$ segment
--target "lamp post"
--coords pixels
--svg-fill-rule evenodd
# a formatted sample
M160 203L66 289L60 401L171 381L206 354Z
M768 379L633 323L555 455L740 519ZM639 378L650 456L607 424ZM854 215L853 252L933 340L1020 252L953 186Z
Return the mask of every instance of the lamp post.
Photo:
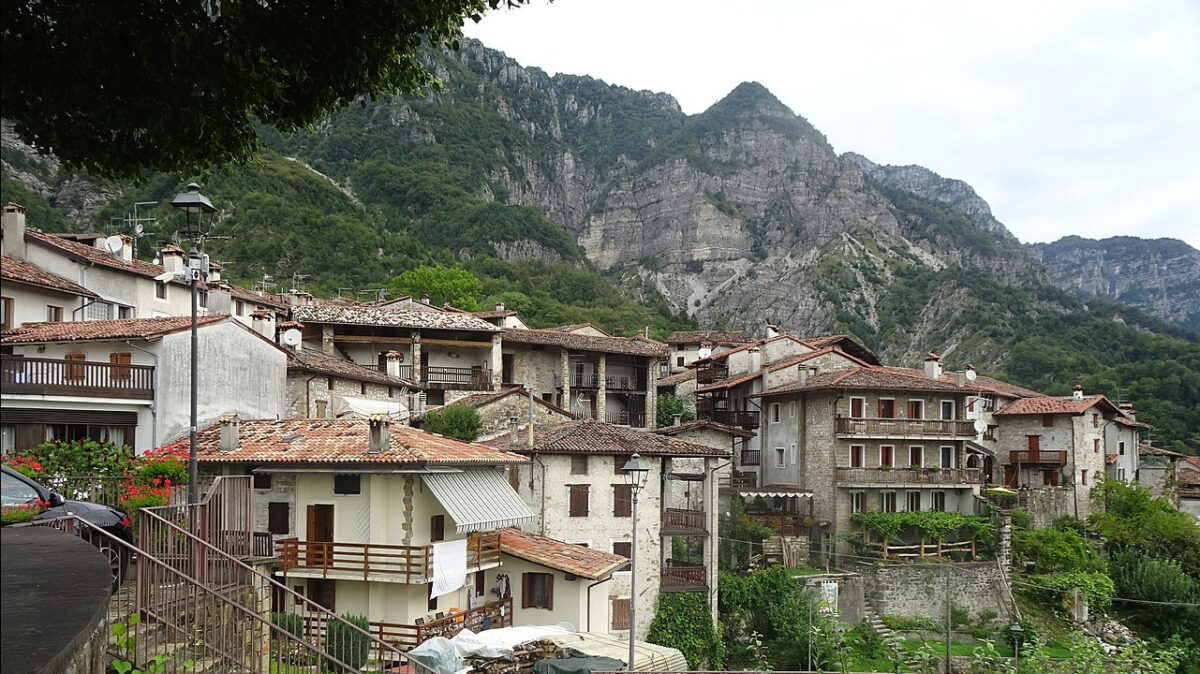
M184 233L190 243L187 277L189 281L191 293L191 327L189 463L188 502L196 504L199 500L197 449L198 397L198 336L197 325L198 303L198 284L205 270L199 248L199 243L208 236L213 224L213 215L216 210L208 198L201 194L199 185L194 182L187 185L186 191L176 195L170 204L184 212L186 225Z
M1008 629L1012 635L1014 650L1014 671L1019 671L1019 665L1020 649L1023 637L1024 628L1017 621Z
M636 574L638 514L637 508L639 492L644 488L649 466L642 461L640 455L635 452L625 464L622 469L624 475L625 483L630 487L632 531L630 554L630 622L627 671L631 672L635 671L636 613Z

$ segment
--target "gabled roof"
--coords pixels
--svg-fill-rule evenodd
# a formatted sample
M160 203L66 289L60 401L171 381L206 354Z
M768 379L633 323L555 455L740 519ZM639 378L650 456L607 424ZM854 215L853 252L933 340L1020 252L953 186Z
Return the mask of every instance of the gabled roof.
M465 404L478 408L514 395L528 396L527 390L522 386L515 386L494 392L468 394L442 407ZM573 419L576 415L556 405L545 400L538 396L533 396L534 402L553 411Z
M510 527L499 530L501 552L524 560L591 580L597 580L605 577L627 565L629 560L624 557L592 548L568 543Z
M879 358L872 352L850 335L844 334L836 334L801 338L814 349L823 349L829 347L836 347L843 352L867 364L877 365L881 364Z
M1072 396L1044 396L1036 398L1024 398L1013 401L993 413L998 416L1062 414L1080 415L1095 406L1107 407L1110 412L1119 413L1119 409L1103 395L1097 394L1077 400Z
M369 453L369 419L263 419L257 420L241 420L239 424L239 448L229 452L220 452L220 424L213 424L198 433L198 455L201 462L212 463L331 464L357 464L366 467L390 464L433 465L496 465L526 463L526 458L477 443L469 443L421 431L408 426L394 423L389 426L389 449L378 453ZM186 447L187 440L183 439L172 444Z
M745 344L729 350L713 354L707 358L696 360L693 365L724 359L733 354L748 350L752 348L759 347L772 342L780 340L787 339L810 348L812 347L804 341L789 334L782 334L774 337L760 339L750 343Z
M4 332L0 344L23 344L130 339L154 340L165 335L190 329L191 321L190 315L151 318L63 322L45 322L27 323L19 327ZM227 314L199 316L196 324L201 327L221 322L230 318Z
M742 331L706 330L697 330L693 331L672 331L666 341L671 344L688 344L703 343L737 345L753 342L754 340Z
M656 383L657 387L675 386L684 382L696 379L696 369L688 369L681 372L664 377L658 379Z
M817 357L831 353L836 353L859 365L866 366L870 364L854 356L843 351L838 347L828 346L781 361L772 364L767 367L768 370L773 372L802 363Z
M1155 455L1179 458L1184 458L1188 456L1184 454L1155 447L1146 443L1141 443L1139 446L1139 454L1148 455Z
M561 332L574 333L586 329L591 329L601 333L602 336L612 336L610 333L598 327L591 323L581 323L577 324L572 324L543 328L546 330Z
M755 433L739 427L732 426L707 419L698 419L692 421L680 423L681 424L656 429L654 432L659 434L672 436L686 431L700 429L711 429L737 436L747 438L755 437Z
M1122 414L1117 416L1113 421L1119 425L1120 425L1132 428L1149 429L1153 427L1143 422L1132 419Z
M893 369L876 366L861 366L850 368L825 371L808 377L804 385L797 381L779 386L753 395L752 397L765 397L788 394L801 391L828 389L863 390L909 391L945 393L965 393L974 391L939 379L930 379L926 377L898 372Z
M752 372L742 374L722 380L697 388L696 392L699 393L717 390L727 389L758 378L762 375L762 370L757 370Z
M302 349L298 351L287 349L289 372L294 371L313 372L362 381L372 382L390 386L401 386L416 389L421 388L413 382L399 378L393 378L382 372L364 367L354 362L313 349Z
M69 293L87 297L99 297L95 293L80 285L60 275L45 270L29 262L4 255L0 261L0 278L6 280L56 291Z
M531 329L505 328L504 339L509 342L555 346L576 350L664 358L670 354L666 344L641 337L606 337L585 335L548 329Z
M26 230L26 239L57 249L77 261L83 261L151 278L162 274L164 270L162 266L136 259L127 262L102 249L52 234L48 234L32 230Z
M629 455L636 452L644 456L693 457L729 457L729 451L715 448L671 437L606 423L589 420L577 420L560 424L536 426L533 446L522 445L514 446L508 436L499 436L487 442L490 446L523 454L578 454Z
M495 333L501 329L469 314L456 312L426 311L360 306L312 305L293 308L293 319L308 324L317 324L324 323L350 325L383 326L419 329L461 330Z

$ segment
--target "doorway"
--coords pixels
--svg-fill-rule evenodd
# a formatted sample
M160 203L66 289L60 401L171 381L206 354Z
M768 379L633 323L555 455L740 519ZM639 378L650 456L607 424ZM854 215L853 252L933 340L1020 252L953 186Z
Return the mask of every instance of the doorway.
M323 567L333 562L332 544L334 531L334 506L330 504L321 505L308 505L307 510L307 520L306 537L308 542L306 546L306 565Z

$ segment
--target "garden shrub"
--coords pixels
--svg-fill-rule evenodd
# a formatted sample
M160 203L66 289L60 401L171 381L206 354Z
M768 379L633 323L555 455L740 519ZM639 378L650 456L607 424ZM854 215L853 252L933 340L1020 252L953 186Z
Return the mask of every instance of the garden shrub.
M425 414L423 418L422 427L425 431L468 442L473 441L478 437L482 426L482 421L477 410L473 406L466 404L458 404Z
M1014 559L1018 562L1034 562L1034 572L1040 574L1067 572L1093 572L1103 569L1100 557L1094 546L1074 529L1044 528L1046 529L1020 530L1016 531L1013 537L1013 549Z
M351 628L343 622L331 620L328 624L325 642L325 652L355 670L361 670L366 663L369 655L370 640L369 636ZM369 633L370 625L365 616L346 613L340 617L345 621L361 628ZM333 662L329 662L329 669L336 672L347 671Z
M692 670L721 670L724 665L724 649L723 644L712 624L707 593L685 592L681 593L660 593L657 608L647 636L647 642L679 648Z

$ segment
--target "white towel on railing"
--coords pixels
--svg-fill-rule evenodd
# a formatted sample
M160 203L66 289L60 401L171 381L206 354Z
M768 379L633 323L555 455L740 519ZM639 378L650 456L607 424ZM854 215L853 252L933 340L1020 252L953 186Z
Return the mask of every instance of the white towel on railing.
M463 586L465 582L467 563L467 539L461 539L432 544L432 564L433 572L431 596L438 597L454 591Z

